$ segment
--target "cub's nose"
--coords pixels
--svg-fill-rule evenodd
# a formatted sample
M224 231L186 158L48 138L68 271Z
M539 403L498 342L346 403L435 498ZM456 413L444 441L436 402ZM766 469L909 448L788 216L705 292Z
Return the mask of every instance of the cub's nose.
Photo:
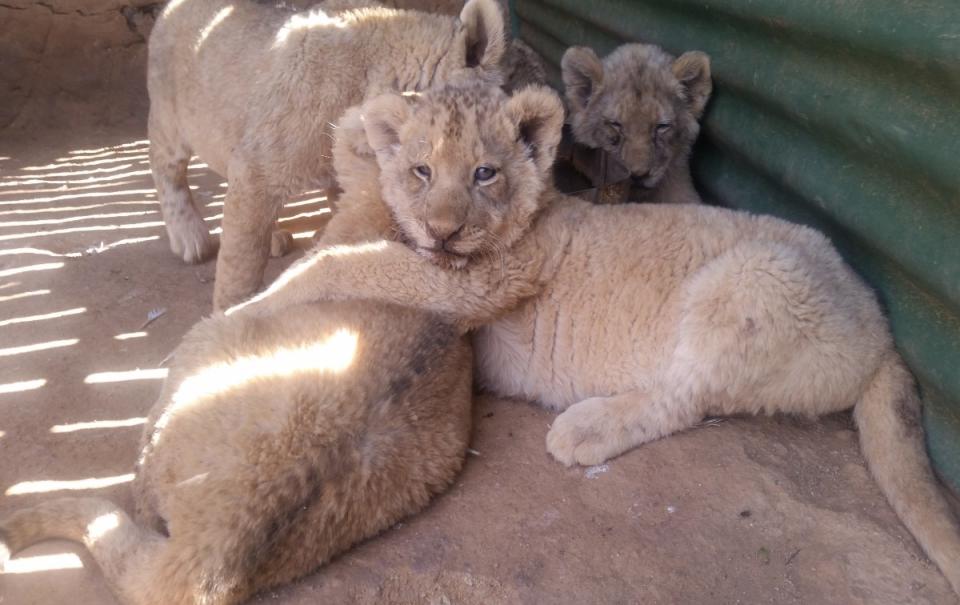
M436 247L439 249L446 249L447 244L452 243L462 232L465 224L451 221L434 220L428 222L426 226L428 234L436 240Z
M645 182L651 175L650 171L646 172L638 175L638 174L631 175L631 180L634 185L640 187L646 187Z

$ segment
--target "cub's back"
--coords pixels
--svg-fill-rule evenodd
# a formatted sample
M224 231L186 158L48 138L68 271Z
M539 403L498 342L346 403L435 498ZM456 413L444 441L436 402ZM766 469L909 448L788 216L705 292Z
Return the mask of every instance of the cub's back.
M536 231L552 235L548 247L568 236L564 254L543 292L526 304L478 332L475 338L478 380L502 395L537 399L548 405L561 408L586 398L636 387L636 376L650 374L664 358L672 342L690 281L701 268L741 243L759 241L800 250L806 266L836 285L837 296L868 303L873 295L843 262L827 238L810 228L773 218L720 208L695 205L632 204L599 206L568 197L556 200L542 219ZM871 315L862 321L877 322Z
M270 49L275 33L291 13L243 0L232 2L221 0L173 0L164 8L151 34L148 45L147 83L151 107L151 120L163 125L169 137L182 143L199 155L217 172L225 176L229 160L227 151L240 143L249 121L270 109L253 99L251 83L264 78L270 71Z
M213 317L198 324L182 341L160 399L149 417L133 490L141 520L168 532L170 553L185 565L201 565L220 574L244 595L302 576L360 540L368 538L418 510L451 482L462 464L469 436L472 375L470 350L462 334L426 315L397 307L356 301L289 306L281 316L253 317L240 314Z
M242 486L244 478L253 479L264 469L249 466L250 457L262 454L265 444L310 443L321 448L352 439L371 473L386 464L402 474L419 474L419 466L432 458L460 458L468 437L473 361L467 341L453 328L422 312L376 303L353 301L316 303L287 308L282 316L254 317L238 314L205 319L187 334L177 350L163 392L149 417L141 481L157 492L202 473L219 474Z

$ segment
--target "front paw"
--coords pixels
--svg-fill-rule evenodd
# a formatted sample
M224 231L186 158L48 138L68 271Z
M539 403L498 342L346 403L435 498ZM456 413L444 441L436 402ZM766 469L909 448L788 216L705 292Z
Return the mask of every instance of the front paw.
M174 254L182 258L186 264L195 264L204 262L216 254L218 243L208 232L206 224L197 216L193 221L183 221L179 224L171 224L167 227L170 247Z
M573 405L555 419L546 437L547 450L557 460L567 466L575 464L590 466L600 464L623 451L622 445L624 429L620 420L604 406L605 398L591 398Z

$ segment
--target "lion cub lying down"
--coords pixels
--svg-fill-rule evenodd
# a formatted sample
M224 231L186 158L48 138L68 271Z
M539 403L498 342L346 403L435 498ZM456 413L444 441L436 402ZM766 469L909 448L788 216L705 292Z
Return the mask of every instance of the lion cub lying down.
M375 534L422 508L431 496L445 489L461 466L469 435L472 374L471 351L462 331L426 313L380 303L355 301L347 303L310 303L290 308L275 316L213 316L191 329L177 351L161 394L149 416L133 488L139 517L135 523L115 504L99 498L60 498L16 513L0 522L0 566L14 552L53 536L85 543L124 603L143 605L236 604L258 591L303 576L358 541ZM370 191L352 188L351 174L365 175L364 163L376 165L371 156L354 161L338 142L335 163L343 159L344 211L332 218L323 242L353 240L378 226L372 221L353 222L353 196L362 202ZM498 304L515 305L518 298L503 298Z
M186 177L190 157L197 155L228 182L214 292L214 309L223 309L241 301L260 287L278 211L285 200L301 191L331 186L331 125L348 107L382 91L420 90L466 70L497 80L505 45L503 18L495 0L468 0L458 17L376 7L354 8L361 2L342 1L329 13L321 7L298 13L245 0L181 0L167 3L150 37L148 67L150 163L172 251L187 262L205 261L215 250L208 229L192 198Z
M432 496L446 488L460 468L469 437L472 369L470 347L459 331L421 312L381 304L352 302L301 304L276 317L212 317L192 328L179 347L161 396L150 413L134 486L138 517L135 521L111 501L93 497L56 499L17 512L0 522L0 563L21 549L46 538L69 538L86 544L121 602L142 605L221 604L240 603L257 591L302 577L355 543L381 531L422 508Z
M578 169L592 178L594 187L599 188L598 201L612 203L630 200L664 203L700 203L700 198L693 186L689 166L691 148L699 133L699 122L712 90L710 58L702 52L690 51L675 58L654 45L633 43L620 46L601 61L591 48L571 47L564 54L561 65L574 140L587 149L575 145L571 160Z
M469 437L472 355L462 330L429 313L372 301L308 303L284 309L281 314L245 314L211 317L192 328L177 351L161 395L149 415L133 488L139 516L136 523L112 502L96 498L61 498L16 513L0 522L0 564L16 551L46 538L60 537L84 542L123 601L138 605L227 604L240 602L255 592L303 576L361 539L375 534L416 511L447 486L461 466ZM379 167L364 134L360 111L348 111L336 132L333 161L344 195L317 248L316 256L334 257L375 252L384 238L398 235L376 185ZM473 268L470 286L489 306L508 309L533 293L538 263L506 261Z
M404 241L345 255L317 254L304 259L241 313L276 313L288 305L323 298L356 297L419 306L468 325L484 325L473 336L478 382L500 395L536 400L562 411L546 436L547 450L563 464L597 464L637 446L696 425L707 415L773 412L821 415L853 407L864 457L891 505L956 591L960 589L960 528L936 482L924 449L920 403L911 374L897 352L876 298L819 232L774 218L698 205L637 204L598 206L558 194L547 185L564 114L557 96L545 89L526 89L507 99L500 90L477 85L443 88L413 99L387 94L364 104L364 128L380 168L383 221L393 220ZM489 280L503 266L509 290L521 297L526 274L533 296L518 306L502 306L509 297L491 297Z

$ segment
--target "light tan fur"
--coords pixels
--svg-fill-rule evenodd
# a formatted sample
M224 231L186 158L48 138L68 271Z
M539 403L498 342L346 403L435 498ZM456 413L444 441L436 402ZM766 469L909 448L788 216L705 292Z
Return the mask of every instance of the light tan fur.
M353 3L341 1L330 14L319 7L302 13L244 0L172 0L160 15L150 38L148 66L150 160L172 250L190 263L208 258L214 247L207 228L194 203L186 179L187 164L194 153L228 180L214 295L214 309L223 309L253 293L260 285L279 208L285 199L306 189L330 187L331 125L346 108L385 90L420 90L466 69L499 81L499 66L505 46L503 19L495 0L469 0L458 18L378 7L350 9ZM282 251L282 242L274 239L275 251Z
M320 298L358 297L414 305L446 314L468 325L486 324L473 335L479 383L500 395L531 399L562 412L547 434L547 450L563 464L595 465L644 443L694 426L708 415L781 412L815 416L853 408L866 461L894 509L955 589L960 591L960 527L938 487L925 452L918 397L913 379L897 351L876 298L818 231L769 217L698 205L637 204L598 206L560 195L546 184L563 114L557 97L545 89L526 89L507 99L500 90L468 87L431 92L414 101L390 95L369 101L363 108L367 137L380 163L384 222L391 216L412 250L387 242L373 254L310 256L244 309L243 313L275 313L289 305ZM435 253L439 240L427 234L439 213L465 218L463 239L452 243L457 257ZM500 165L502 183L493 204L479 202L484 190L470 176L483 164ZM523 279L536 294L513 310L500 304L527 294ZM498 287L485 282L499 265L510 268ZM429 184L413 174L422 163L433 168Z
M694 50L675 58L654 45L633 43L620 46L601 61L590 47L571 47L565 52L561 64L574 141L607 154L606 172L603 176L603 183L618 183L610 186L630 190L631 200L664 203L701 203L690 176L689 155L699 132L699 122L712 90L709 56ZM626 199L626 195L617 195L616 199Z
M462 331L423 312L371 302L307 303L273 316L215 316L198 324L179 346L159 400L150 412L133 488L138 513L136 522L112 502L95 498L61 498L16 513L0 522L0 563L31 543L55 536L85 543L124 603L143 605L216 605L242 602L255 592L302 576L357 542L383 530L416 511L447 486L461 466L469 435L472 367L470 348ZM332 219L323 243L360 241L391 229L389 222L352 209L378 189L352 189L376 162L368 156L341 160L344 210Z
M500 67L503 78L504 91L511 92L532 84L543 84L547 82L546 68L542 57L530 46L518 38L512 38L507 31L507 43ZM323 0L319 5L327 11L343 2L353 6L382 5L397 9L412 10L451 15L458 15L464 6L464 0ZM509 9L506 0L498 0L503 14L507 14Z

